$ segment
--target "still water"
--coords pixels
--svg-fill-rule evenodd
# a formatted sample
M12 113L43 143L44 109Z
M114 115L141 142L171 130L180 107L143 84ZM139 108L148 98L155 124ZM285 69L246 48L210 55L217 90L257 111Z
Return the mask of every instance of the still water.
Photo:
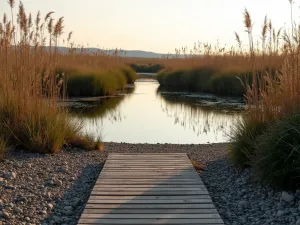
M213 95L190 93L192 92L178 92L161 90L157 81L149 79L141 79L136 81L134 87L128 89L126 94L119 97L115 97L91 103L72 103L71 112L74 119L82 122L84 127L83 132L92 134L96 137L101 137L104 142L148 143L198 144L208 143L227 142L234 125L242 117L243 109L243 105L238 98L219 98Z

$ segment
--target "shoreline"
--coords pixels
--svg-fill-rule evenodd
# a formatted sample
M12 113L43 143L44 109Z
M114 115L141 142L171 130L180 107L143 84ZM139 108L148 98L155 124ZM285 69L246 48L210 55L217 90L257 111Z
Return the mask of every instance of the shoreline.
M282 192L262 185L254 181L251 170L239 171L228 164L226 157L229 143L203 144L134 144L105 142L104 146L105 152L92 151L88 152L78 149L67 149L52 155L45 155L33 153L11 152L0 164L0 225L17 224L38 224L49 225L62 224L75 225L78 221L107 157L108 153L113 153L184 152L192 159L204 165L205 170L198 172L210 194L214 203L225 223L234 225L245 224L300 224L300 190L292 195L293 199L286 203L286 196L282 196Z

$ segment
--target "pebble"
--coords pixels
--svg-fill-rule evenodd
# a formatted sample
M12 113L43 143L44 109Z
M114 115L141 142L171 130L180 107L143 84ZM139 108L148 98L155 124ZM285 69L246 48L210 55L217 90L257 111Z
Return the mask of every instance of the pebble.
M63 184L64 183L60 180L54 180L53 183L57 186L62 186Z
M51 208L52 210L54 206L52 205L54 204L49 203L48 205L47 203L47 208L51 210Z
M283 191L281 195L282 200L289 203L293 201L294 199L294 195L292 194L287 193L289 192Z
M12 216L7 212L2 212L2 216L6 219L8 219Z
M4 187L5 189L14 190L16 189L16 187L11 185L5 185Z
M16 179L17 174L14 172L8 172L4 173L4 178L8 180L11 180Z
M23 213L23 210L18 207L17 207L13 210L15 210L15 212L20 214Z

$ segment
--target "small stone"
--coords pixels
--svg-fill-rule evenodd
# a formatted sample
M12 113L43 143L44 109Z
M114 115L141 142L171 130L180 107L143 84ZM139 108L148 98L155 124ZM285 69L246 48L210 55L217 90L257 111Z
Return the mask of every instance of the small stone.
M69 169L67 165L65 165L63 166L59 168L58 168L57 172L65 173L68 172L68 168Z
M286 212L282 210L279 210L277 213L277 217L282 217L280 216L286 215Z
M28 223L30 220L30 218L29 217L25 217L25 219Z
M2 212L2 216L6 219L8 219L12 216L7 212Z
M51 210L52 209L54 208L53 204L49 203L48 205L47 203L47 208Z
M81 204L81 199L79 198L74 198L72 202L72 206L75 208Z
M57 216L53 216L53 220L57 223L59 224L61 221L61 219Z
M44 198L45 197L48 199L50 199L52 195L51 196L51 192L47 192L44 194Z
M23 210L18 207L17 207L13 210L15 210L15 212L20 214L23 213Z
M296 225L300 225L300 219L298 219L296 223Z
M244 200L240 201L239 201L238 205L242 207L244 207L248 205L248 202Z
M55 179L54 184L58 186L62 186L62 184L63 184L61 180L56 180Z
M44 210L40 213L46 215L47 213L48 212Z
M66 211L72 211L73 209L73 207L71 206L65 206L64 209Z
M8 180L11 180L16 178L17 174L14 172L6 172L8 173L4 173L4 177Z
M25 161L22 165L22 166L27 168L31 168L32 166L30 163L26 162Z
M16 187L11 185L7 185L3 187L5 187L5 189L14 190L16 189Z
M284 201L289 203L293 201L294 199L294 195L287 193L289 192L283 191L281 195L281 199Z
M72 210L68 210L70 211L65 211L65 215L70 216L74 213L73 212Z

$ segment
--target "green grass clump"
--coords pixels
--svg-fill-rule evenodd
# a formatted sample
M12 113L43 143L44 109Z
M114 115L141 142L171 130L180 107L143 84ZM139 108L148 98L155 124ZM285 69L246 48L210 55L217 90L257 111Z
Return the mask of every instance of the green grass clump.
M211 79L211 91L219 95L226 96L243 96L245 93L245 89L244 85L246 84L246 77L250 77L250 73L244 72L243 73L234 71L225 71L227 72L223 72L215 73L214 75Z
M112 70L95 72L96 71L90 72L83 71L77 70L67 70L66 75L67 73L67 93L69 97L74 97L97 96L102 96L115 94L119 90L121 90L125 88L127 84L133 84L137 78L136 74L133 70L128 67L123 67L120 69L116 69Z
M300 188L300 113L295 115L288 116L268 127L266 132L259 137L257 142L256 157L254 163L254 168L256 173L263 181L280 187L295 188Z
M67 95L70 97L75 97L98 96L102 96L115 94L119 90L124 89L128 83L134 83L136 74L132 70L125 68L105 71L95 72L90 72L75 70L70 71L66 72L67 76Z
M55 153L61 150L65 142L67 136L77 134L80 130L80 126L72 121L65 112L60 112L51 106L44 100L40 101L39 107L28 107L22 114L17 103L19 102L13 101L0 101L0 124L1 128L0 149L10 146L26 150L31 152L46 153Z
M262 123L243 121L237 125L231 140L232 140L229 150L229 158L231 163L240 168L252 167L259 180L277 187L292 189L300 187L300 114L293 114L277 120L275 123Z
M199 68L193 69L184 74L187 77L188 81L187 81L189 85L188 84L189 89L190 89L194 91L207 92L211 92L212 88L211 87L211 79L214 74L216 71L215 69L207 67L201 67L203 68Z
M100 138L95 139L93 135L85 134L87 135L82 135L74 134L76 135L69 136L67 139L67 143L72 147L83 149L87 151L97 150L98 151L102 152L103 150L103 144Z
M243 120L238 122L234 128L233 133L231 137L231 143L229 149L229 159L232 164L240 168L250 167L253 163L253 160L256 154L256 150L257 138L264 132L266 128L266 124L257 124L249 121Z
M233 71L225 71L221 72L215 69L208 67L202 67L188 70L173 70L167 69L162 71L158 73L156 77L161 86L176 88L185 90L203 92L207 92L227 96L242 96L246 93L243 84L246 80L245 78L248 73L244 73Z
M166 70L161 70L158 74L157 72L156 78L160 85L162 86L166 86L165 78L166 78L169 72L169 70L165 69Z
M67 116L61 113L55 114L48 114L44 113L40 118L37 118L33 115L26 118L19 126L16 130L14 134L17 138L20 146L26 150L34 152L45 153L56 153L61 149L65 142L66 137L70 135L70 132L77 132L77 128L75 127Z
M135 80L136 82L137 76L137 75L135 71L131 68L126 66L127 67L123 67L120 69L125 76L127 80L127 84L134 84Z

